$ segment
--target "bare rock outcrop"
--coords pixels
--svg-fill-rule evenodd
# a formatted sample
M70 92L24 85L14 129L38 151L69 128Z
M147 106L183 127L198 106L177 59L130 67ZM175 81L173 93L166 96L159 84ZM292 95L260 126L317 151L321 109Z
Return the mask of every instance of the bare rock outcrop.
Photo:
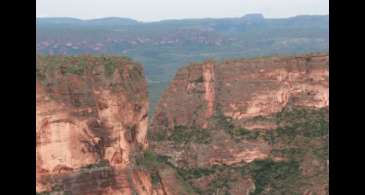
M162 128L171 129L178 125L191 126L197 126L207 128L207 122L216 112L220 112L225 116L230 117L240 126L245 127L244 122L250 119L261 116L269 116L281 111L284 107L290 103L295 105L316 108L321 108L329 106L329 102L328 81L329 77L328 64L328 55L324 54L315 54L306 56L286 57L281 58L277 57L260 59L244 60L233 60L220 63L209 61L199 64L194 64L181 69L177 73L174 79L162 97L157 107L152 126L152 131L158 131Z
M36 149L37 167L36 172L37 192L67 192L73 194L132 194L137 191L141 194L151 194L150 180L149 173L133 168L133 155L147 148L148 144L147 138L148 104L147 89L142 67L128 59L119 57L97 57L89 56L69 57L55 56L51 57L45 56L37 56L36 107L36 126L37 144Z
M160 100L150 127L150 146L157 155L164 156L169 164L174 167L185 182L189 182L196 192L204 194L248 194L256 190L260 194L278 194L286 189L288 194L308 191L322 194L327 185L325 163L328 139L329 75L328 55L321 53L288 57L277 57L235 60L221 62L207 61L200 64L192 64L179 70ZM270 174L292 174L284 177L298 177L289 182L293 187L272 189L272 182L279 186L288 181L280 180L271 180ZM319 172L321 176L309 177L309 172ZM237 188L238 183L244 183L244 188ZM241 172L241 176L234 175L237 171ZM261 172L269 176L262 176ZM280 172L281 168L286 171Z

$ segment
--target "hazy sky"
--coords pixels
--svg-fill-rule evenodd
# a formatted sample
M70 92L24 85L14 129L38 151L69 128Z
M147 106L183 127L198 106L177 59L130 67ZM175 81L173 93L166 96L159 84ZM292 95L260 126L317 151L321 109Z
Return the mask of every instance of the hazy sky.
M249 13L263 13L266 18L275 18L286 17L304 14L329 14L329 0L36 0L37 8L37 17L73 17L85 19L116 16L117 17L127 17L142 21L155 21L165 19L200 18L204 18L209 17L213 18L226 17L239 17Z

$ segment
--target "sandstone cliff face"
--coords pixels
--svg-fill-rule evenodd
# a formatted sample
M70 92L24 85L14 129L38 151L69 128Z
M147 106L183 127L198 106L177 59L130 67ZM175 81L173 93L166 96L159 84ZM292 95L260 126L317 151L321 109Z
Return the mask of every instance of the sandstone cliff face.
M245 126L244 122L248 119L260 116L269 116L282 110L289 102L295 105L308 107L319 108L325 107L329 105L328 81L329 74L328 69L328 55L319 55L282 58L275 58L231 61L219 64L212 62L207 62L203 64L189 66L178 71L175 78L167 90L162 97L156 111L155 117L153 121L152 130L159 130L159 128L172 128L177 125L207 127L206 121L213 116L214 112L220 112L224 115L232 118L235 123L240 123L241 126Z
M220 63L209 61L188 66L180 70L162 97L157 108L151 124L148 128L148 101L146 84L141 66L126 58L81 56L77 57L37 57L36 107L37 155L36 178L37 192L48 192L52 194L75 194L79 195L114 194L178 195L185 194L230 194L234 195L251 194L328 194L328 110L329 106L328 83L328 54L314 54L296 57L243 60L233 60Z
M146 83L141 66L125 58L113 57L94 57L90 56L70 57L55 56L55 57L37 57L36 106L36 126L37 144L36 149L37 167L36 184L37 192L62 192L70 194L132 194L136 191L140 194L152 194L151 182L148 172L134 168L133 156L148 147L147 137L148 107L148 101Z
M199 64L194 64L181 69L177 73L174 79L161 98L156 110L150 129L150 142L152 150L159 156L164 156L167 163L176 169L177 175L182 175L182 179L189 183L195 193L208 194L221 194L225 193L236 194L280 194L273 185L274 180L264 183L260 180L269 180L257 171L263 172L267 169L284 169L293 174L286 177L295 177L292 189L284 188L289 193L309 193L326 194L327 178L326 174L327 168L328 123L329 92L328 79L328 54L314 54L291 57L275 57L262 59L242 60L233 60L220 63L209 61ZM228 178L220 184L216 178ZM233 174L238 170L242 172L240 176ZM313 176L316 171L321 174Z

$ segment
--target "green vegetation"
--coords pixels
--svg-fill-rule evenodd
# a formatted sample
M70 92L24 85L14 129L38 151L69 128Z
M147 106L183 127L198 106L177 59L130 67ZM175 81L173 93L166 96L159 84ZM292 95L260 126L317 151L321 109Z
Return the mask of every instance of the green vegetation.
M55 185L53 186L52 187L52 192L62 191L63 189L64 188L60 185Z
M154 141L157 141L158 142L167 140L168 136L167 137L167 132L165 131L160 131L162 130L158 131L153 134L151 134L150 130L148 133L150 139Z
M176 176L180 184L185 192L190 195L196 194L198 191L198 189L194 188L191 183L183 178L178 174L176 174Z
M271 160L257 160L250 164L250 168L252 176L254 177L256 189L253 195L260 194L266 189L264 188L270 187L270 192L275 192L275 194L292 194L288 190L290 186L294 185L300 175L299 164L297 161L279 162L275 162Z
M250 131L244 128L231 128L233 129L228 129L228 133L233 136L244 136L250 134Z
M262 160L257 160L246 166L240 167L237 171L241 171L241 176L251 175L255 182L256 190L252 194L301 194L301 185L309 185L304 182L322 182L327 169L324 168L325 162L328 158L328 133L329 129L328 122L328 112L327 108L321 109L312 109L297 107L287 107L273 118L268 118L258 117L253 120L276 120L278 128L271 131L264 131L256 132L243 128L236 128L229 117L226 117L221 114L217 114L214 119L218 127L223 129L235 139L264 139L274 147L271 155L283 157L288 160L280 161L274 161L270 159ZM226 178L222 177L209 185L212 194L216 188L223 190L229 188L230 183ZM311 178L301 175L301 162L306 162L304 169L313 171L317 174ZM314 165L310 165L311 159L316 159L320 164Z
M275 144L276 142L276 137L274 132L272 131L268 131L270 132L267 132L263 134L263 139L271 145Z
M50 195L54 194L59 195L57 194L67 195L71 195L73 194L69 191L55 190L56 191L46 192L36 192L36 195Z
M194 143L204 144L208 144L210 141L210 130L208 129L194 128L190 128L183 126L176 126L174 130L172 131L170 136L167 138L170 140L174 141L174 142L179 144L191 142Z
M187 131L188 130L182 128L176 127L172 132L170 137L168 138L175 142L179 144L184 143L191 141L190 138L191 140L191 133Z
M216 166L199 168L195 167L176 167L170 164L175 170L187 189L193 189L196 194L229 194L230 189L232 188L239 177L252 177L256 188L252 195L263 194L303 194L303 189L307 189L314 184L319 185L325 185L326 183L328 151L328 109L312 109L296 107L288 107L273 117L258 117L254 120L276 120L278 128L270 131L253 131L243 128L238 128L234 126L232 119L221 114L215 115L212 121L215 123L217 128L222 129L235 140L246 139L262 139L270 143L273 149L269 158L264 160L257 160L247 164L242 164L237 167L233 166ZM192 128L182 126L178 126L169 134L164 134L158 135L159 140L171 140L177 143L188 143L194 141L195 133L200 131L193 132ZM193 185L196 181L207 176L211 179L207 187L201 188ZM272 160L273 157L282 157L281 161ZM302 171L306 171L310 175L302 175ZM203 132L200 137L205 137Z
M169 140L174 142L178 144L183 144L191 142L191 143L195 143L206 144L210 142L210 133L208 129L192 128L187 127L183 126L177 126L171 131L158 131L152 134L149 134L149 138L151 138L151 140L157 141L157 142Z
M251 131L247 129L242 127L236 128L232 122L232 119L229 117L224 116L222 113L218 112L213 118L213 119L218 127L224 129L225 132L230 135L233 139L238 140L244 139L247 140L253 140L257 139L260 135L260 132L256 131Z
M302 187L308 185L315 183L321 183L325 184L325 179L327 175L326 162L328 159L328 112L327 108L319 109L312 109L297 107L286 107L283 111L277 114L276 117L278 128L270 132L265 133L264 139L273 145L274 148L271 153L274 156L278 156L283 157L288 160L277 162L270 160L255 161L249 165L250 169L250 174L255 178L256 191L252 194L302 194ZM312 175L308 176L301 175L302 170L310 171ZM317 162L317 164L312 164L312 162Z
M225 130L233 129L234 127L234 126L231 121L232 121L232 118L226 116L222 113L221 112L217 112L213 117L213 121L214 121L218 128L221 128Z
M328 109L313 109L294 107L288 107L274 117L268 119L261 117L254 120L276 120L279 127L271 131L253 131L243 128L236 128L232 122L232 118L217 114L213 119L217 127L223 129L236 140L243 139L264 139L273 146L272 155L282 157L286 160L280 161L274 161L270 158L265 160L257 160L247 165L242 165L238 167L224 166L217 166L201 168L188 168L174 167L180 177L198 194L213 194L218 192L223 194L228 193L236 179L230 175L230 169L234 172L239 172L241 177L251 176L255 182L256 190L251 194L302 194L303 186L307 186L317 182L324 182L326 172L325 163L328 158ZM169 137L163 139L170 139L178 143L187 143L193 139L188 127L178 126ZM211 176L214 178L205 190L192 186L192 181L205 176ZM305 176L301 174L302 169L306 170L310 170L316 174L312 176ZM320 163L316 165L311 165L312 159Z
M316 158L321 160L323 161L328 160L329 153L329 149L328 144L329 143L325 144L322 146L318 148L313 149L313 154Z
M36 192L36 195L50 195L52 193L48 192Z
M196 83L200 83L204 82L203 76L201 76L197 79L193 81Z
M164 169L166 165L176 171L176 176L184 190L190 194L194 194L195 190L187 180L192 175L196 177L200 175L207 174L205 170L187 170L176 167L172 164L168 162L168 157L159 155L157 155L153 152L151 150L147 150L140 156L136 158L136 162L137 166L141 167L149 171L149 172L151 176L151 181L153 185L156 185L160 183L159 169Z
M122 56L111 56L89 55L71 56L51 55L36 55L36 74L38 79L42 79L46 78L50 74L54 74L55 72L59 72L63 74L70 74L83 75L87 69L91 70L100 65L102 65L104 68L105 75L110 76L114 73L116 67L121 66L128 66L129 69L134 68L133 64L137 65L137 63L126 57ZM142 73L138 72L138 75L132 75L135 76L140 77ZM135 70L130 72L136 72Z
M145 79L143 75L143 68L138 64L125 57L92 55L68 56L54 55L56 56L36 55L36 78L49 92L58 87L64 88L68 86L72 89L75 82L79 82L83 89L79 93L88 93L92 90L90 88L94 83L103 84L111 88L112 90L117 91L123 90L129 93L125 93L131 101L136 101L143 100L148 96L145 93ZM114 70L118 68L121 78L117 80L112 78ZM78 79L68 79L68 75L77 75ZM85 97L80 103L88 102ZM63 99L59 96L54 99ZM74 99L78 98L76 94ZM100 78L100 76L104 76L104 78ZM52 94L49 95L53 98ZM77 102L76 105L80 105Z
M107 62L104 63L104 67L105 75L109 77L113 75L114 72L116 67L115 62L114 64L111 60L104 57L103 59Z
M218 191L221 193L229 193L229 189L232 187L232 183L238 178L232 177L231 173L240 172L241 177L249 175L253 177L255 183L256 189L253 194L261 194L266 189L270 189L269 194L296 194L295 188L299 186L296 182L300 176L299 162L290 160L290 161L275 162L269 159L267 160L257 160L248 165L246 165L239 167L219 166L215 166L208 168L197 168L189 169L175 168L179 176L186 182L191 184L191 181L205 176L212 175L214 179L209 183L207 189L201 189L191 186L196 193L201 194L213 194Z
M234 128L230 129L226 129L226 132L232 136L233 138L238 139L254 140L257 139L260 133L256 131L251 131L244 128Z
M310 152L310 149L303 148L297 147L289 147L279 150L278 152L283 155L287 158L293 160L301 161L306 153Z
M214 169L204 168L197 168L191 169L177 168L177 173L185 180L195 179L198 178L209 175L215 173L215 171Z
M329 131L328 118L327 119L328 112L324 109L317 110L313 110L301 108L288 108L277 114L277 121L280 127L277 130L279 136L286 136L292 139L297 136L301 135L309 138L313 138L320 137L328 135Z
M137 166L145 169L148 170L151 176L151 180L153 185L157 185L159 183L160 179L159 175L158 174L158 170L161 165L168 164L168 157L159 155L157 155L153 152L151 150L147 150L141 155L136 157L136 164Z
M230 180L228 178L224 177L222 178L217 178L211 182L209 183L209 187L208 192L210 193L212 193L216 192L219 188L219 190L223 190L225 193L229 193L227 191L229 188L229 184Z
M204 168L184 168L174 167L178 174L188 187L191 190L198 194L212 194L216 193L217 190L221 190L227 192L228 192L229 187L229 183L233 181L234 180L229 177L229 174L230 170L235 169L240 170L241 167L235 168L215 165L215 166ZM214 179L208 184L208 188L206 189L201 189L193 186L192 183L193 180L201 178L202 177L209 176L212 175Z
M101 159L103 160L101 160L94 164L90 164L80 168L83 170L90 170L99 168L104 167L109 167L110 165L109 166L109 161L107 160Z
M44 74L43 75L41 70L38 66L37 64L36 67L36 76L37 80L43 81L47 78L46 77Z
M71 64L65 67L65 73L67 74L71 74L82 75L84 72L84 64Z
M149 150L146 150L142 155L138 156L137 155L136 162L137 166L140 166L149 170L157 168L160 164L166 163L168 159L168 157L159 155L156 155L153 151Z

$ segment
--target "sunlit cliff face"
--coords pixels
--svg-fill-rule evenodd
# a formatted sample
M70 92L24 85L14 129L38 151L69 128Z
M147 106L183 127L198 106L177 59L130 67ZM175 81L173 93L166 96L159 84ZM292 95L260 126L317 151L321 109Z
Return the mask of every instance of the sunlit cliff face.
M207 194L218 193L214 187L230 194L249 194L259 188L253 174L247 171L251 165L259 161L287 162L289 157L274 153L291 147L297 149L303 146L316 148L316 152L323 149L326 142L324 134L314 134L312 138L290 139L287 143L276 130L285 127L280 120L287 120L292 115L291 108L307 109L314 113L325 113L322 109L328 109L329 104L328 81L328 55L315 54L295 57L242 60L233 60L220 63L211 61L205 63L191 65L179 70L160 100L150 126L148 127L148 106L147 87L141 66L123 58L100 58L87 56L63 58L59 57L37 57L36 111L37 153L37 192L60 192L84 195L109 194L113 195L126 194L165 195L196 194L196 188ZM326 194L326 181L313 174L323 170L322 160L314 156L318 153L308 153L300 160L300 176L312 178L313 185L301 184L300 191L306 194ZM150 166L137 163L137 159L147 151L152 153L147 159L159 165ZM81 62L87 65L81 70L68 67ZM278 119L278 115L289 108L289 115ZM230 179L219 184L223 177ZM150 134L147 141L147 128ZM276 136L274 142L270 136ZM157 141L156 135L162 136ZM162 161L156 157L164 157Z
M151 134L158 138L150 142L151 146L157 154L169 157L169 162L180 168L201 169L211 169L215 166L235 167L248 165L259 160L287 161L284 157L272 155L275 149L282 147L286 148L284 143L272 144L269 136L278 136L273 131L279 127L277 115L284 110L292 107L313 110L327 109L329 105L329 90L328 54L314 54L294 57L277 57L247 60L235 60L220 62L209 61L199 64L193 64L179 70L171 83L160 99L150 128ZM250 179L244 178L236 179L246 184L243 190L233 187L230 192L234 194L248 194L254 190L255 186ZM212 184L210 180L217 176L208 176L197 179L191 179L192 185L205 190L210 189ZM323 190L311 189L310 193L314 191L322 194ZM229 120L229 125L221 119ZM325 144L323 140L318 142Z
M224 115L230 117L238 122L259 116L267 116L281 111L284 107L290 103L299 106L318 108L329 106L329 102L328 79L329 75L328 68L328 55L315 55L303 57L259 59L230 61L222 64L210 62L199 65L193 65L179 70L171 84L162 97L158 106L153 123L156 128L161 128L161 124L165 121L166 127L172 128L175 125L192 125L192 121L196 125L207 128L207 120L213 116L216 111L223 112Z
M147 189L152 190L148 185L149 180L148 173L141 171L129 171L133 164L131 158L134 152L142 151L148 147L147 139L148 103L146 83L143 75L143 71L139 65L125 63L119 59L114 59L115 69L113 74L106 76L103 68L104 62L102 58L90 58L84 56L66 60L65 66L81 60L85 61L89 60L98 65L91 70L86 68L82 74L68 74L62 71L62 67L49 72L44 67L50 66L57 61L57 57L45 59L37 59L37 68L41 75L37 77L36 93L36 121L37 143L36 149L37 157L37 191L52 191L57 186L63 190L81 194L132 194L132 184L137 189L143 186ZM142 180L134 181L127 178L136 177ZM94 184L98 180L103 181L102 184ZM74 184L66 181L73 180Z

